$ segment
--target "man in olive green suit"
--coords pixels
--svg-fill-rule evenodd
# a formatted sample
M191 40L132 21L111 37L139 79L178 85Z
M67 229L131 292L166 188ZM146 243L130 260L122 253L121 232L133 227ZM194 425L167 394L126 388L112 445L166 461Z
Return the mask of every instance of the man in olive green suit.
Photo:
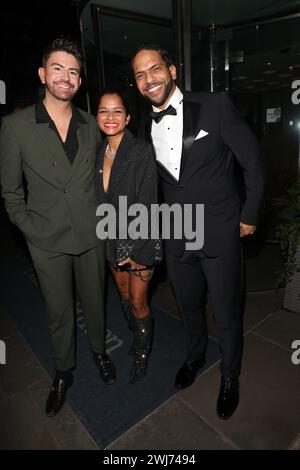
M99 133L95 118L72 105L71 101L81 85L80 71L82 64L80 49L73 41L61 38L52 42L45 50L43 56L43 65L38 71L41 82L45 85L45 99L37 104L3 119L0 141L0 163L2 193L10 219L23 233L27 242L45 302L56 374L46 405L46 414L51 417L58 412L64 403L67 389L71 386L73 379L71 369L75 368L75 340L73 274L84 312L88 337L93 355L104 382L109 384L115 381L115 368L105 352L104 286L105 262L103 242L96 238L96 201L94 183L96 148ZM23 182L24 175L27 183L28 195L25 200Z

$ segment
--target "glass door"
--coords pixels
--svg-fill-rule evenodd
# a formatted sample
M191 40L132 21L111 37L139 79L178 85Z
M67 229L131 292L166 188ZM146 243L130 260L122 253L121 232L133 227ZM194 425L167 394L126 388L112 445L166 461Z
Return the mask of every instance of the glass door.
M95 113L98 92L107 87L114 87L126 89L132 116L131 123L131 130L136 131L141 108L146 106L137 93L133 76L131 72L131 58L137 48L144 43L155 43L167 48L171 54L175 54L173 28L172 21L153 16L92 5L92 12L94 36L96 42L94 50L87 58L87 67L89 71L89 94L91 111Z

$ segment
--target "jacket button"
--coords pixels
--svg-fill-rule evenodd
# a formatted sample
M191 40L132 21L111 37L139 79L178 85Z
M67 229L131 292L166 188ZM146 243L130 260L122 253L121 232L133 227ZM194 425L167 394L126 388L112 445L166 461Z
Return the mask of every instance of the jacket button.
M68 191L67 189L64 189L64 192L65 194L69 192Z

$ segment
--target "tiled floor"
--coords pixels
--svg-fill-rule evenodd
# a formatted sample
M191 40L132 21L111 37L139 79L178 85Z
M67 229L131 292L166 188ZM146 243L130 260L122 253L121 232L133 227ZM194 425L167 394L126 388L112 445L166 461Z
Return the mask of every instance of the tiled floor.
M298 335L300 339L300 314L285 311L281 309L283 291L275 292L248 293L246 303L244 356L241 383L240 405L231 419L225 422L218 419L215 412L220 376L218 363L200 376L191 387L177 394L174 398L134 427L109 447L111 449L142 449L146 442L153 448L170 448L183 449L188 448L207 449L213 448L218 449L300 449L299 435L300 425L300 366L292 365L290 344ZM213 334L213 321L210 317L210 334ZM181 434L184 427L187 441ZM180 401L185 407L179 406Z
M241 398L239 407L231 419L225 422L218 419L215 412L215 401L212 397L217 395L219 383L219 372L217 367L213 367L208 373L201 375L193 386L179 394L179 398L217 432L231 440L237 446L242 449L287 449L299 431L300 417L299 395L300 377L299 371L291 362L290 352L253 333L249 333L245 340L245 346L243 372L241 376Z
M188 450L199 449L217 449L222 450L237 448L229 439L217 432L196 413L178 397L171 399L134 427L117 441L107 448L111 450L124 449L129 449L133 450L146 448L150 450L156 449L158 450L162 449L177 450L184 449Z
M47 373L18 332L6 312L4 307L0 305L0 323L1 339L5 341L7 350L6 365L0 365L0 417L1 421L0 432L0 449L97 449L97 445L81 423L67 403L60 414L51 419L47 418L44 413L45 399L49 391L51 380Z

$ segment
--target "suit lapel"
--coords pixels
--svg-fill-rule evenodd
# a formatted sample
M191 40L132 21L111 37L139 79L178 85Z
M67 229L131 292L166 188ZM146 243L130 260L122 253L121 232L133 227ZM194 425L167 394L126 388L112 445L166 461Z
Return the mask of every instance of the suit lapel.
M77 124L77 130L76 130L78 142L78 149L73 164L71 164L64 150L62 143L57 135L49 126L49 122L42 122L36 123L36 128L39 135L42 140L47 151L46 156L51 164L56 163L65 171L59 174L62 176L61 180L63 184L67 184L75 173L82 161L88 149L89 135L89 128L88 124L77 109L73 107L73 112L78 113Z
M199 103L186 100L184 96L183 103L183 139L181 160L180 179L186 165L191 148L197 134L198 127L197 127L199 115L201 104Z
M152 122L152 118L149 116L148 116L145 123L145 133L144 137L147 141L153 145L152 136L151 137Z
M72 165L70 165L68 182L72 177L80 165L88 149L89 135L89 127L86 122L81 122L77 124L78 126L76 133L77 133L78 143L78 149L74 160Z
M186 93L185 91L183 101L183 139L181 160L180 175L179 182L185 167L189 154L189 153L198 131L198 121L201 105L199 101L198 102L190 101L187 91ZM178 180L170 173L166 167L156 160L158 167L158 171L160 176L169 183L173 184L178 185ZM152 119L149 117L146 121L144 126L145 132L144 137L153 145L151 134Z
M103 182L103 165L105 149L107 144L107 143L106 139L103 143L103 140L100 145L97 146L97 154L95 170L96 172L96 188L98 195L101 195L99 199L101 201L105 200Z
M126 129L122 140L117 151L112 167L109 181L108 190L112 194L119 186L120 181L124 174L127 170L132 161L131 156L132 149L133 143L133 137L131 133ZM103 164L104 154L107 143L106 140L101 148L100 155L100 163L103 169Z

